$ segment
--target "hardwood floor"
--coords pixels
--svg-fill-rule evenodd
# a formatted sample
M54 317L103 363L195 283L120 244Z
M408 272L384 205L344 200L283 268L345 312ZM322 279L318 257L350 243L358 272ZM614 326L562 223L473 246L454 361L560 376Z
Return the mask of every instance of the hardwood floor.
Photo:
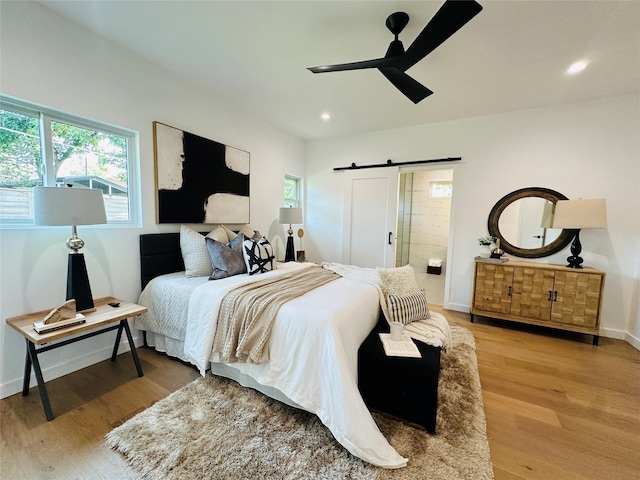
M468 315L445 310L449 322L470 328L475 336L491 454L496 480L587 479L637 480L640 475L640 353L624 341L601 338L599 347L591 346L591 337L536 329L532 332L500 322L481 318L471 325ZM116 426L199 376L193 368L148 349L139 348L139 354L145 375L138 379L130 353L121 354L115 363L108 360L46 383L56 419L46 422L36 386L26 398L19 394L0 400L1 418L0 477L4 479L118 479L133 478L121 456L102 445L105 434Z

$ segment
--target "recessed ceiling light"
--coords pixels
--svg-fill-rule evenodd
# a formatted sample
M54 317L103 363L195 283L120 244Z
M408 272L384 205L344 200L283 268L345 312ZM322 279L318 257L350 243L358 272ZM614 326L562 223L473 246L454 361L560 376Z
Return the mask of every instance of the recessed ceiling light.
M325 112L325 113L322 114L321 117L323 121L327 121L330 120L331 117L330 114Z
M588 62L584 60L583 60L573 63L567 70L567 74L568 74L572 75L580 72L586 68Z

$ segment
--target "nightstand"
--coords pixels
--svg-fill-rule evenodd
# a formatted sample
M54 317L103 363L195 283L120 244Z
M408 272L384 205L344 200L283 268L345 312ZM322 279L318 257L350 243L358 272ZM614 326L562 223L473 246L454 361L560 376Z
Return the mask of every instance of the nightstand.
M86 322L82 324L71 326L43 334L37 333L33 327L33 323L41 320L48 314L50 310L32 313L7 319L6 323L13 328L26 339L26 355L22 395L28 396L32 366L36 377L41 398L47 420L50 421L54 418L38 358L41 353L58 348L117 329L116 338L111 359L115 361L123 330L127 338L139 378L143 376L142 370L127 320L129 318L145 313L147 308L111 297L106 297L94 301L96 310L85 315ZM104 326L108 327L71 338L66 338L77 334ZM120 302L120 307L110 307L109 302Z

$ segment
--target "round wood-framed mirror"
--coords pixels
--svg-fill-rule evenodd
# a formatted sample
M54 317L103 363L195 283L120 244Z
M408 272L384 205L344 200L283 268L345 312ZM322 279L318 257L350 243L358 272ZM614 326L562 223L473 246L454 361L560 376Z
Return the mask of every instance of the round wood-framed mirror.
M525 258L539 258L551 255L559 252L569 244L575 235L575 230L561 230L551 228L554 208L558 200L569 199L560 193L550 189L539 187L528 187L511 192L500 199L491 210L488 219L488 233L500 240L500 248L506 253Z

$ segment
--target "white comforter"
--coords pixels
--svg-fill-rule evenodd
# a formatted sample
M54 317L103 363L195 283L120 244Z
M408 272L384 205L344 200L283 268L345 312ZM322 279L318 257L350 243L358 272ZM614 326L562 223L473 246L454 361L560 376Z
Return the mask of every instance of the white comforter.
M357 385L357 352L360 345L376 324L380 306L378 292L374 286L344 278L340 278L283 305L275 321L269 343L270 361L259 364L236 363L228 365L255 379L261 385L277 389L303 408L316 414L330 430L338 442L354 455L372 464L387 468L398 468L407 465L407 459L399 455L379 431L359 392ZM255 281L296 269L306 268L312 264L289 263L278 265L278 270L255 276L242 275L198 284L189 297L185 330L183 358L194 364L204 376L209 363L218 361L217 355L211 352L214 339L218 309L224 294L233 288L249 281ZM151 304L144 291L141 300Z

